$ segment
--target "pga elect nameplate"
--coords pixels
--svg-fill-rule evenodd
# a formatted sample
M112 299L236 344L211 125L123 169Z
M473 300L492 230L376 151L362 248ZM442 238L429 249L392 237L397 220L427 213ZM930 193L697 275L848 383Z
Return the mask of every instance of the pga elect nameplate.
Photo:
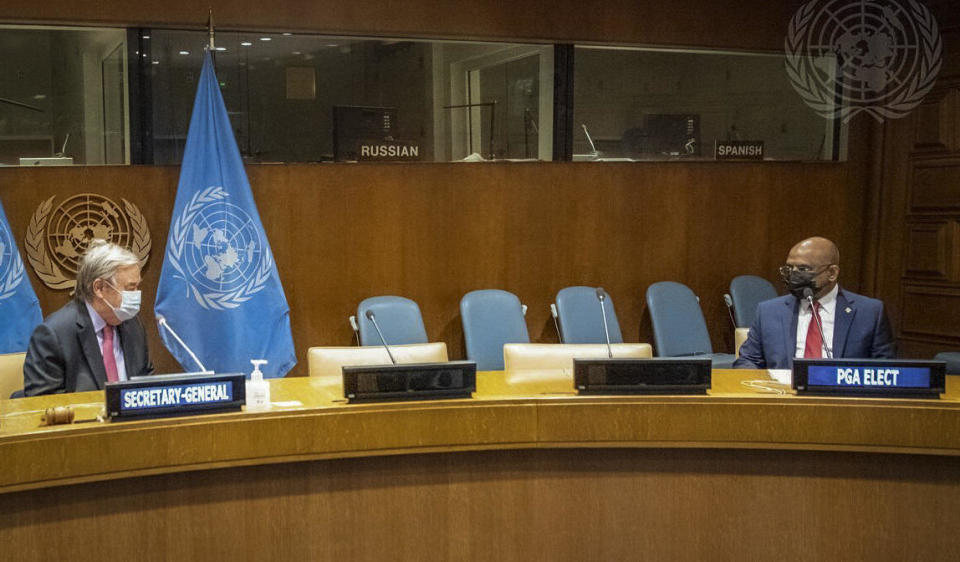
M945 390L945 377L946 363L942 361L833 359L795 359L793 366L793 387L798 394L845 396L911 398L938 398Z

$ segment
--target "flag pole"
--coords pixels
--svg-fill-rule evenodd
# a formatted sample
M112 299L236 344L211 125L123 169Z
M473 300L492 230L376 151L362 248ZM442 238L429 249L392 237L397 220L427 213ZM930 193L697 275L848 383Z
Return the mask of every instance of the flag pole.
M214 30L213 18L212 11L212 7L208 9L208 21L207 23L209 35L209 49L211 53L215 51Z

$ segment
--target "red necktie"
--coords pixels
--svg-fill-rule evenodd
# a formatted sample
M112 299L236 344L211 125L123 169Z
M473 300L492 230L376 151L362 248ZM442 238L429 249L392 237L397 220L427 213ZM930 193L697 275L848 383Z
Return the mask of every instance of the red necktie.
M119 380L118 373L114 351L114 327L108 324L103 327L103 336L102 353L108 382L115 382Z
M822 358L822 353L823 343L821 335L817 325L817 320L819 316L820 305L819 301L814 301L813 309L807 333L804 352L804 358Z

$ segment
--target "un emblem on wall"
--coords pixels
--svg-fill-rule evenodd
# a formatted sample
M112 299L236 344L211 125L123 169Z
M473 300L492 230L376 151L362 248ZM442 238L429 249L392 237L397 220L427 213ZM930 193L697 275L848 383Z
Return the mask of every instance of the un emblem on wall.
M4 300L12 296L16 291L23 279L24 269L24 264L19 254L14 245L11 232L2 224L0 224L0 301Z
M38 277L51 289L71 289L75 287L75 278L81 259L92 239L99 238L129 249L139 258L141 267L146 263L151 246L150 232L143 215L137 207L125 199L121 199L122 207L106 197L97 194L85 193L68 198L53 210L54 195L39 206L32 217L26 233L25 248L28 259Z
M865 112L877 119L903 117L916 107L933 86L942 63L942 42L935 19L928 9L914 0L812 0L800 8L790 22L785 44L787 73L794 88L808 105L824 118L840 118L845 122L860 112Z
M170 264L187 283L189 295L203 308L217 310L236 308L263 289L272 272L272 257L255 222L244 209L229 202L229 195L222 187L213 186L196 193L172 225L167 255Z

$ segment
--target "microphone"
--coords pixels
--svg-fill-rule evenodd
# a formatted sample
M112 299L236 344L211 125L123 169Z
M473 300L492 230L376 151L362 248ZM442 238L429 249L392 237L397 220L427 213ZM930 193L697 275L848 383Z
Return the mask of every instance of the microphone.
M375 316L372 310L367 310L365 314L366 318L372 322L381 341L383 346L386 350L391 361L395 366L397 363L387 343L384 338L380 329L375 319Z
M348 318L349 323L354 333L356 341L358 346L360 346L359 329L355 315L350 315Z
M802 293L804 299L811 305L811 313L821 337L822 346L828 359L833 359L832 351L825 338L821 321L819 314L817 314L814 306L813 291L810 287L805 287Z
M558 337L559 343L563 343L563 336L558 323L558 312L555 304L551 302L550 309L551 315L553 319Z
M733 315L733 311L734 305L733 300L730 294L724 293L723 298L725 303L728 311L728 315L732 323L734 329L735 331L738 327Z
M596 288L596 294L600 304L606 343L608 350L608 358L613 358L612 349L609 334L604 304L606 296L604 289L601 287Z
M186 350L195 363L200 367L201 372L206 373L212 373L212 371L208 371L204 365L200 361L191 349L177 334L168 323L165 317L161 315L157 316L158 325L163 328L172 335L182 348Z

